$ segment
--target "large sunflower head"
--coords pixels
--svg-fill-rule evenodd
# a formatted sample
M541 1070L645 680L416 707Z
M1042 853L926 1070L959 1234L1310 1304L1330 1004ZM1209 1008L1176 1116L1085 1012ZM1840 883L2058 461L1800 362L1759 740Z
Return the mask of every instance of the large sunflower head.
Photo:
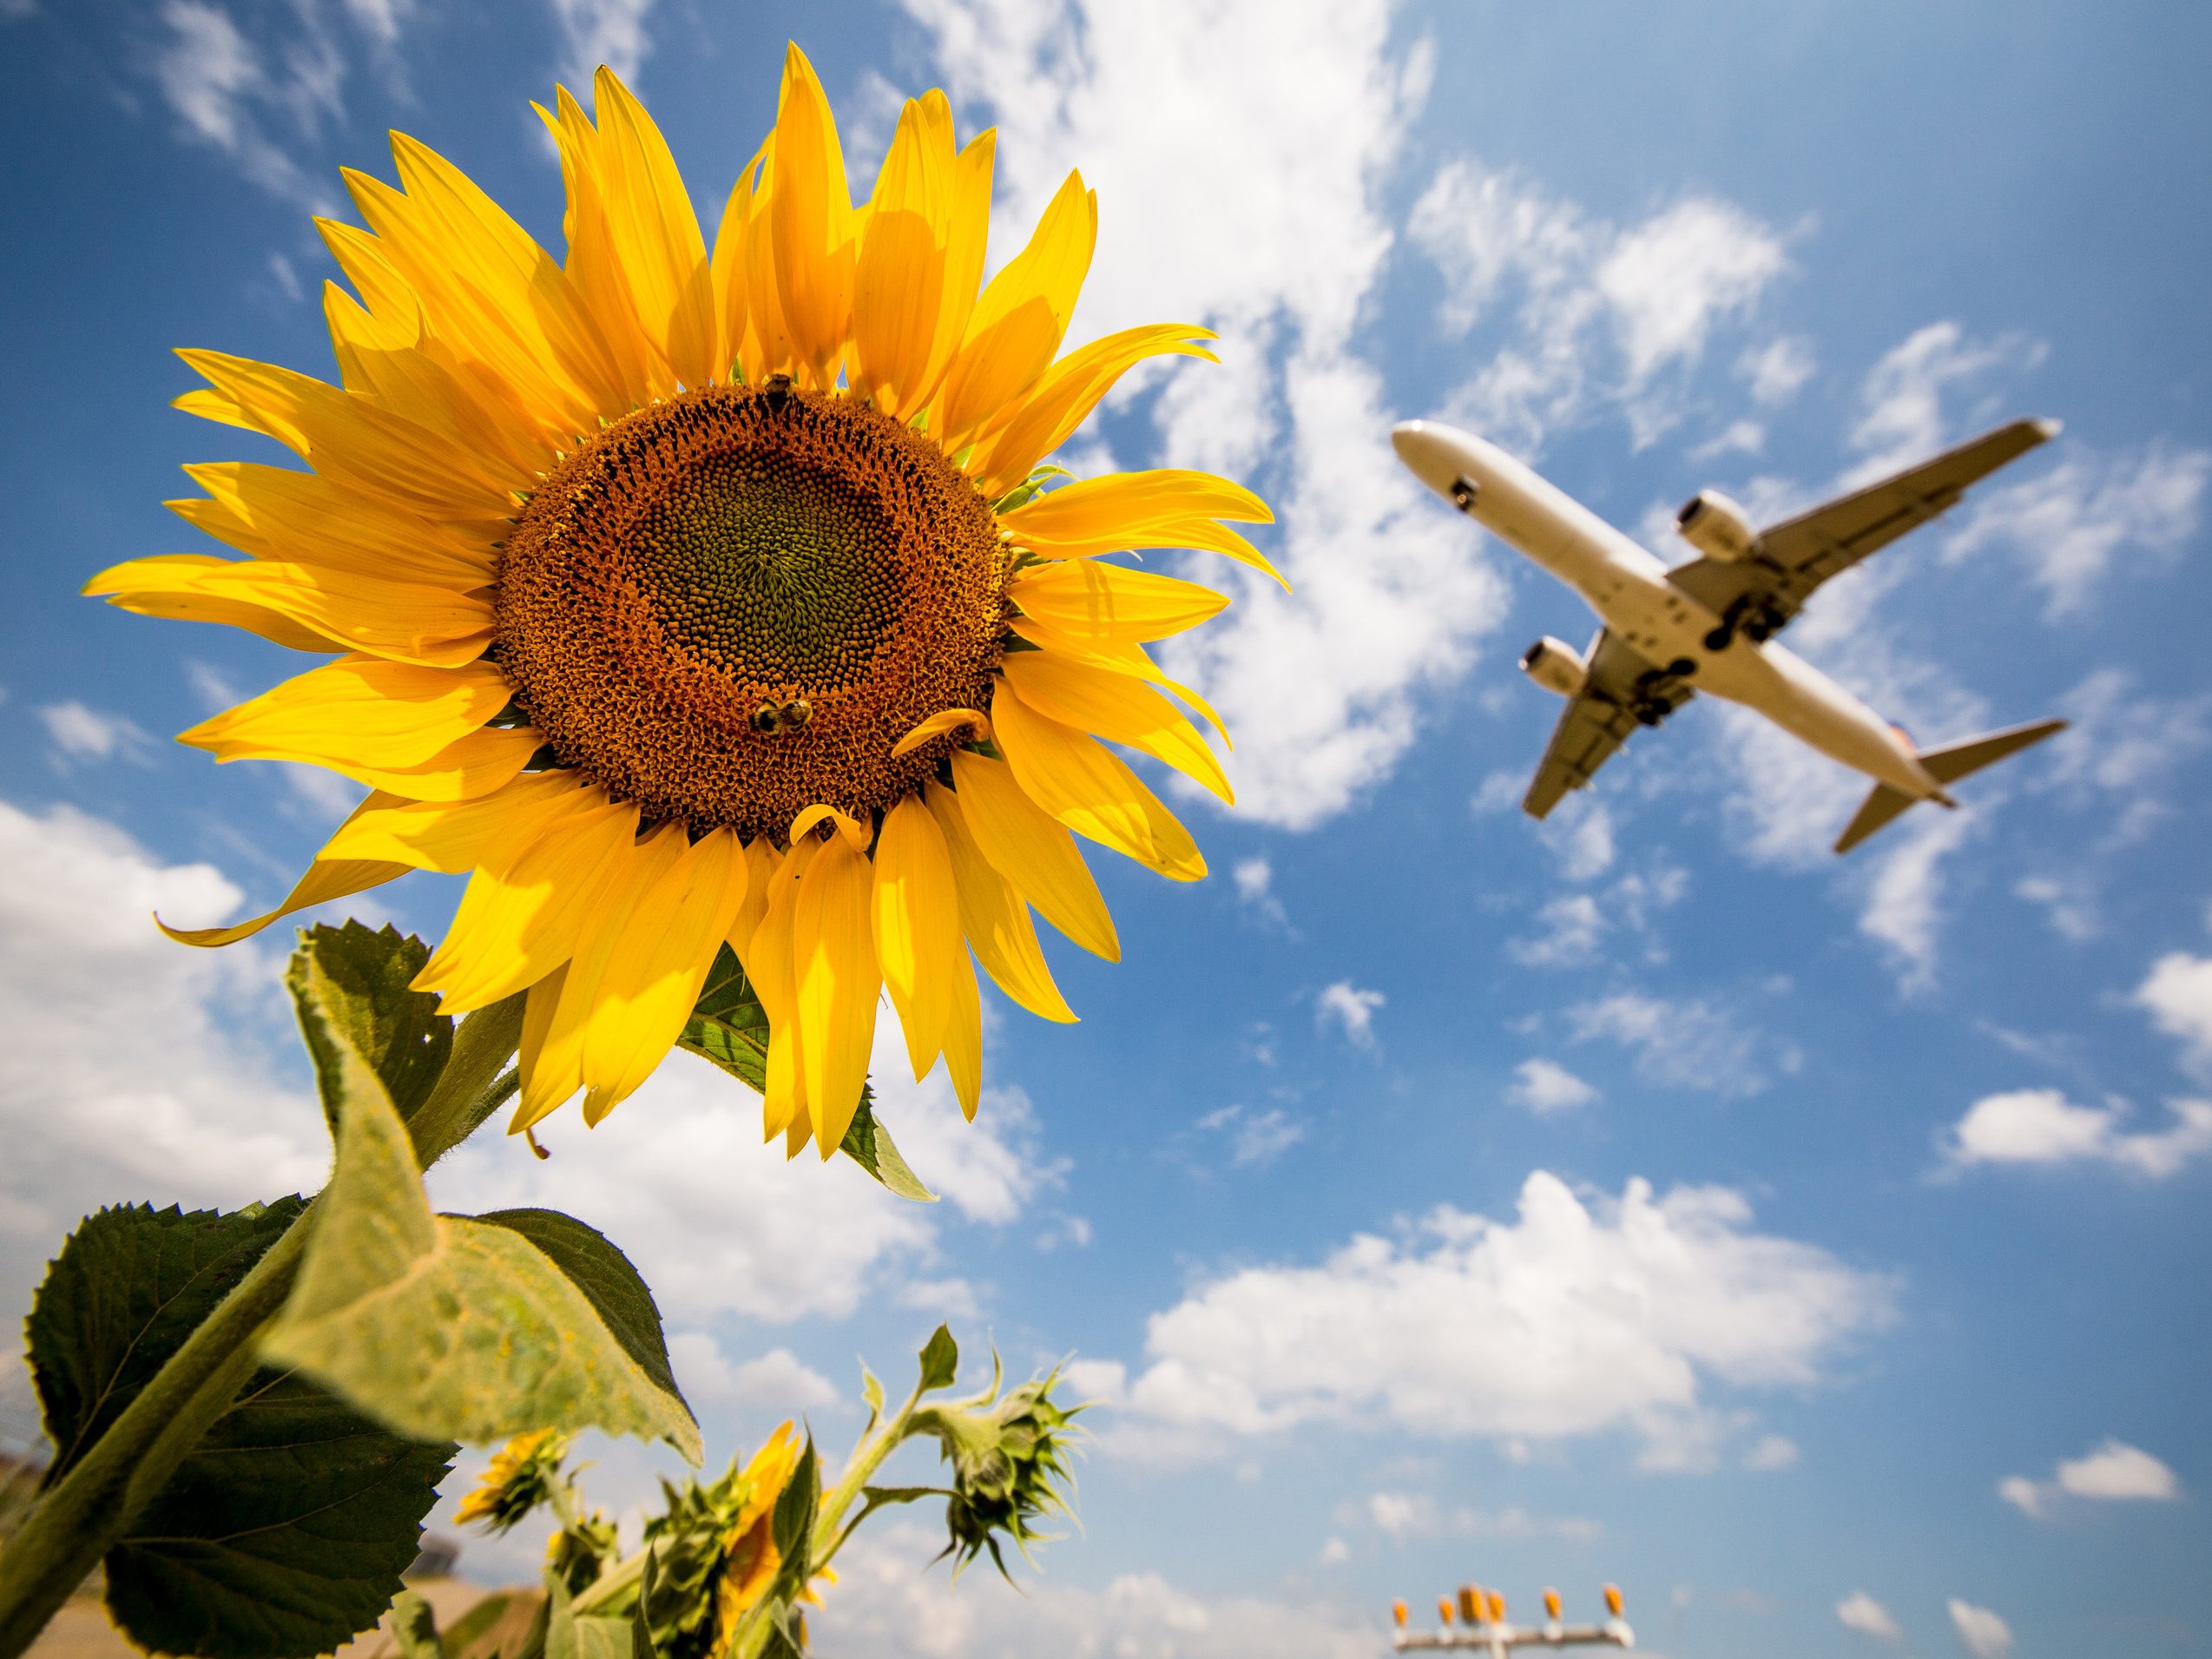
M603 68L590 115L565 91L544 111L567 178L566 259L556 260L443 157L395 135L398 186L346 174L363 224L320 225L351 289L326 288L340 385L212 352L181 354L208 382L179 406L280 440L307 470L224 462L187 469L205 493L172 506L246 556L148 557L103 572L87 589L135 612L229 623L331 660L182 734L221 760L270 757L323 766L372 790L276 912L234 927L172 932L190 944L227 944L293 911L422 869L471 875L451 932L417 982L458 1013L526 991L520 1129L580 1094L593 1122L642 1083L679 1037L721 945L734 949L769 1020L766 1133L835 1149L859 1105L879 993L890 993L918 1078L941 1058L971 1115L980 1087L979 1012L971 955L1011 998L1048 1019L1072 1020L1039 951L1030 912L1110 959L1116 936L1070 831L1185 880L1205 867L1185 829L1102 739L1152 756L1229 799L1220 764L1183 708L1211 711L1157 670L1143 647L1211 618L1224 596L1105 556L1153 548L1208 549L1274 574L1231 523L1269 517L1249 491L1210 474L1160 470L1066 482L1046 462L1130 365L1161 353L1208 357L1199 327L1147 326L1061 352L1096 240L1096 197L1071 174L1025 245L984 285L994 135L959 144L942 93L908 102L868 200L853 201L828 102L799 49L787 53L775 128L737 178L709 249L668 150L642 106Z

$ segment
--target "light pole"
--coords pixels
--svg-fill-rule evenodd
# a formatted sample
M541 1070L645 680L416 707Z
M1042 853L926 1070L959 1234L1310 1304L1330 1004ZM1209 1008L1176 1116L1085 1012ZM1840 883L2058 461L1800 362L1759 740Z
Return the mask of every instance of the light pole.
M1623 1617L1623 1602L1619 1590L1609 1583L1602 1591L1609 1616L1603 1624L1564 1624L1558 1592L1548 1588L1542 1593L1547 1617L1542 1625L1514 1625L1508 1621L1504 1596L1469 1583L1458 1589L1456 1605L1450 1596L1438 1598L1439 1628L1434 1631L1409 1630L1406 1604L1402 1600L1393 1603L1393 1649L1399 1652L1422 1650L1487 1650L1493 1659L1504 1659L1516 1647L1588 1645L1612 1645L1625 1649L1635 1646L1634 1633Z

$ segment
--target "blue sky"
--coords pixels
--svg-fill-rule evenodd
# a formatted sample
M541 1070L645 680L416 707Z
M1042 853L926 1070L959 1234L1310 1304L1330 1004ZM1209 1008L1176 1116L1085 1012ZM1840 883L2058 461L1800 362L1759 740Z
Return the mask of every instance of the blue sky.
M558 247L559 175L526 104L605 58L649 102L709 219L770 120L782 41L806 46L838 106L857 172L873 164L899 95L944 84L964 128L999 124L1001 252L1072 164L1101 192L1101 244L1076 336L1169 318L1219 328L1223 360L1139 382L1075 448L1080 470L1186 464L1243 476L1276 504L1287 600L1250 587L1180 663L1230 718L1238 810L1189 809L1215 876L1183 888L1099 859L1125 959L1054 958L1082 1024L1051 1028L997 1006L983 1120L962 1129L939 1084L888 1088L886 1116L944 1204L903 1208L845 1166L786 1165L754 1146L753 1102L682 1056L598 1131L556 1126L544 1166L506 1143L471 1149L439 1182L444 1204L559 1203L629 1246L655 1283L718 1455L804 1407L833 1446L853 1432L856 1353L891 1372L939 1316L1023 1367L1076 1351L1102 1409L1073 1538L1026 1598L915 1572L932 1545L892 1533L859 1559L818 1630L824 1652L1378 1653L1389 1604L1479 1578L1529 1610L1546 1583L1585 1612L1614 1578L1648 1648L1711 1655L2202 1650L2212 1367L2212 916L2204 861L2212 708L2200 649L2212 440L2206 20L2178 6L1719 4L1659 8L971 0L740 8L674 0L452 6L429 0L6 1L4 348L11 402L0 581L0 1296L16 1309L73 1215L108 1199L229 1204L318 1182L325 1152L273 985L280 943L191 956L142 924L262 908L348 806L349 791L276 766L217 768L168 735L286 671L282 652L240 635L124 616L74 596L95 569L194 543L159 503L247 441L165 407L188 382L169 348L203 345L328 373L311 214L336 206L339 164L389 173L384 128L424 137ZM1861 787L1747 721L1698 704L1540 828L1513 808L1557 708L1512 668L1528 639L1588 630L1578 603L1412 485L1386 450L1392 421L1435 413L1487 432L1663 552L1672 505L1709 484L1776 515L2018 413L2063 418L2066 434L1816 600L1791 642L1927 742L2056 712L2074 729L1840 863L1825 852ZM423 879L352 907L436 934L454 894ZM608 1448L596 1475L612 1502L645 1491L648 1458ZM524 1570L534 1550L470 1546L477 1572Z

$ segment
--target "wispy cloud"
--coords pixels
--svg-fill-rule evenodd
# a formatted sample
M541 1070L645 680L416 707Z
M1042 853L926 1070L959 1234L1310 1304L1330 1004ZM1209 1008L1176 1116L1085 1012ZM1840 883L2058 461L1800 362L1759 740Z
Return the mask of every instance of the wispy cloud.
M1356 1046L1373 1051L1379 1046L1373 1028L1374 1014L1388 1001L1383 991L1358 988L1346 979L1328 984L1316 997L1315 1015L1317 1026L1325 1031L1333 1028Z
M2170 1502L2181 1497L2181 1484L2174 1471L2154 1455L2115 1438L2109 1438L2082 1458L2059 1461L2051 1479L2039 1482L2023 1476L2009 1477L1998 1484L1998 1496L2032 1518L2050 1518L2064 1499L2070 1498L2096 1502Z

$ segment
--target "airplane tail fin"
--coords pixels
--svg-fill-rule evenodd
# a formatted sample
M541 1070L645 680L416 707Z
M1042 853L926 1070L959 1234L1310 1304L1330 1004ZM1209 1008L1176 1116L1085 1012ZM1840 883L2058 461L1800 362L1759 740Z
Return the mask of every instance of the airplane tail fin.
M2064 720L2049 720L2016 727L1919 754L1920 765L1939 783L1947 784L1977 772L2064 729ZM1846 853L1885 826L1913 804L1915 799L1886 784L1876 785L1835 844L1836 853Z

